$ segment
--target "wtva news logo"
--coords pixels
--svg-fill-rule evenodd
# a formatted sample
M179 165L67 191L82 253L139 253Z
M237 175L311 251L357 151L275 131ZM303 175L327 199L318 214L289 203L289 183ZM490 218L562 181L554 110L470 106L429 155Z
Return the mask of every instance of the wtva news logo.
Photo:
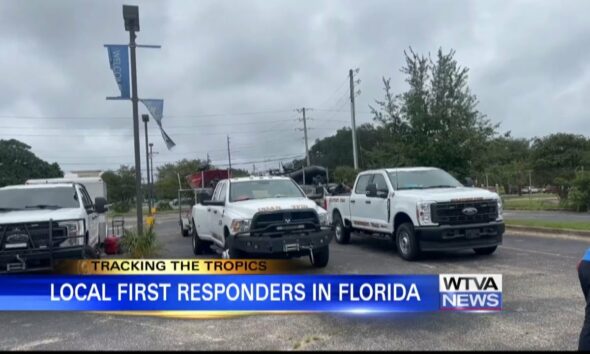
M502 307L502 274L439 274L440 307L441 310L460 311L499 311Z

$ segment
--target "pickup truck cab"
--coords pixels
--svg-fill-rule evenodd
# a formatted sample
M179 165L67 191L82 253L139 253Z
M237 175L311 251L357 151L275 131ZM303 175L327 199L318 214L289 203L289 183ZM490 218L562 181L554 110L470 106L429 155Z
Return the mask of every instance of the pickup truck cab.
M325 267L329 259L329 245L333 232L328 224L327 213L313 201L307 198L302 190L291 178L270 176L258 177L253 176L221 180L217 185L210 200L203 200L193 206L191 224L192 242L195 255L202 253L208 245L221 252L224 258L239 258L247 255L267 257L275 256L290 257L308 256L315 267Z
M52 269L55 260L67 258L96 258L99 254L97 250L100 244L99 229L99 214L106 212L106 200L98 196L93 203L84 185L77 183L55 184L40 184L11 186L0 188L0 273Z
M334 225L336 242L349 243L351 231L391 236L401 257L407 260L417 259L421 251L443 251L472 249L479 254L492 254L501 243L505 228L502 217L502 202L497 194L484 189L465 187L448 173L438 168L422 167L372 170L360 173L357 177L350 196L337 196L327 197L326 202L330 222Z

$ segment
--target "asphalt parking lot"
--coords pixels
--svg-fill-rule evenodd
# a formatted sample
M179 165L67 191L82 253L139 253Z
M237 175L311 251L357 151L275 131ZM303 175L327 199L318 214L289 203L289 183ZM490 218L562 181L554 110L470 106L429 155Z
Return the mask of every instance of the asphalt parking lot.
M327 273L372 274L503 273L504 290L503 311L493 314L453 313L434 313L415 315L383 315L375 316L318 314L245 316L228 319L179 319L88 313L34 313L14 312L0 314L0 349L72 350L77 349L99 350L112 349L145 350L169 349L216 350L226 349L243 350L286 350L290 349L327 350L454 350L522 350L526 349L577 350L577 338L582 324L584 303L577 278L576 263L590 243L582 238L548 237L515 235L507 233L503 244L493 256L477 256L471 252L426 255L422 261L410 263L399 259L389 241L355 236L350 245L331 244L331 257L329 266L321 271L310 267L310 272ZM193 258L190 238L182 238L173 216L160 218L156 227L162 245L161 258Z

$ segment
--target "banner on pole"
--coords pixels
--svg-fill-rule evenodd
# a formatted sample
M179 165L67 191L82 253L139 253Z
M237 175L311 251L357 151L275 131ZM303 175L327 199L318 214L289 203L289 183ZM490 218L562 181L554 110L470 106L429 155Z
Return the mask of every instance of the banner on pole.
M130 81L129 58L128 45L105 45L108 51L108 55L110 67L114 75L121 94L121 97L110 97L107 99L130 99Z
M163 138L165 142L169 150L176 145L173 141L164 130L162 126L163 112L163 107L164 101L161 99L139 99L146 107L146 108L152 116L158 125L160 129Z

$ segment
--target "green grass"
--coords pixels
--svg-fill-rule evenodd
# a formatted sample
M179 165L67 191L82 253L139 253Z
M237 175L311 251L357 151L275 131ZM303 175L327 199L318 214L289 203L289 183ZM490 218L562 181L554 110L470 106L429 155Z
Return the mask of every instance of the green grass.
M504 210L529 210L533 211L546 210L563 210L564 208L560 205L558 197L556 195L548 194L533 194L529 197L528 195L524 195L520 197L516 196L503 196L504 206Z
M590 221L565 221L543 220L505 220L506 225L511 226L540 227L558 229L590 231Z

